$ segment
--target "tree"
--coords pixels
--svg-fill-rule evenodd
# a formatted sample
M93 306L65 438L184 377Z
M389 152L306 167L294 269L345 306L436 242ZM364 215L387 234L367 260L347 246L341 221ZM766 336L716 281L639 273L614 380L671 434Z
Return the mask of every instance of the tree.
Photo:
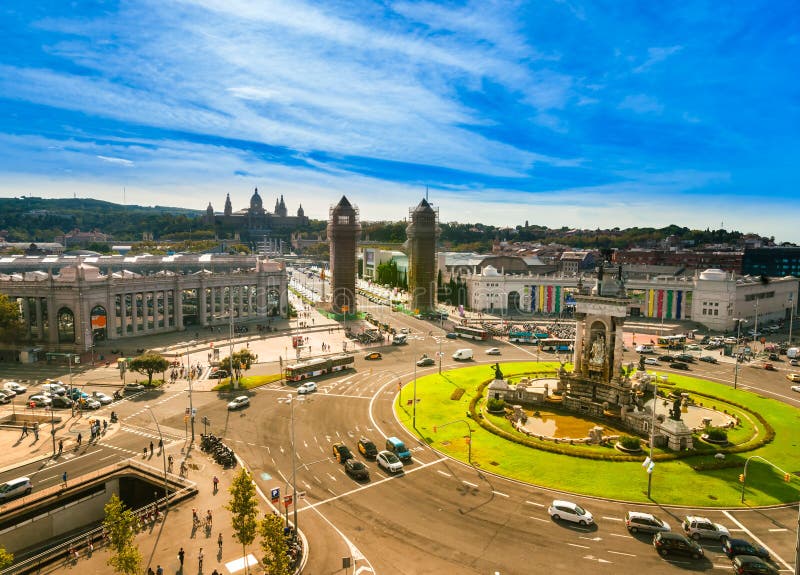
M283 532L283 522L279 515L267 514L259 524L259 534L261 538L261 548L264 554L262 561L267 573L271 575L288 575L290 572L289 558L287 554L287 547Z
M107 562L116 572L126 575L133 575L141 572L142 557L134 542L137 521L132 511L125 507L117 495L113 494L104 508L105 517L103 523L104 529L108 535L110 556Z
M4 547L0 546L0 569L10 566L13 562L14 558L13 554L6 551Z
M133 371L144 374L148 376L148 385L152 385L152 379L153 373L160 372L165 372L169 366L169 362L161 355L153 352L148 352L132 359L130 363L129 368Z
M243 545L243 556L247 556L246 547L253 543L258 525L257 519L258 511L255 488L252 480L246 469L242 468L233 480L229 490L231 497L225 508L231 512L231 522L235 539Z
M235 373L235 379L238 380L242 378L242 371L246 371L250 369L253 363L257 362L257 355L252 353L249 349L244 349L233 354L233 364L231 367L231 356L224 358L220 363L220 367L230 373Z
M0 294L0 341L7 343L18 341L22 339L25 331L24 326L19 307L16 301L12 301L4 294Z

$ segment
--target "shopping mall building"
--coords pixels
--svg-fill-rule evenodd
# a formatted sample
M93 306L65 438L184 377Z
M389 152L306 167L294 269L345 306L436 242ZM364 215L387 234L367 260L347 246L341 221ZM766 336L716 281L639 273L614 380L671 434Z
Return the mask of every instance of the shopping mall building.
M215 254L163 256L61 256L6 258L0 259L0 291L19 305L26 329L26 340L13 347L24 356L14 358L23 361L35 361L29 357L31 350L53 352L82 352L99 342L230 323L231 311L235 322L288 316L288 282L284 264L254 256L236 256Z

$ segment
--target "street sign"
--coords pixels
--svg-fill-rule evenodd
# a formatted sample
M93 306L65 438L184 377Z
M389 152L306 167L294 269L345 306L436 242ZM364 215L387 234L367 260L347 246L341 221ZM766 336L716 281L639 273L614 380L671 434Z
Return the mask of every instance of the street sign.
M190 415L190 409L191 408L187 407L185 409L185 414L186 416Z
M194 408L191 410L191 413L192 417L195 417L198 409Z
M293 498L292 495L285 495L284 498L284 505L287 509L290 505L292 505Z
M271 500L273 504L277 503L280 499L280 488L272 488L271 491Z

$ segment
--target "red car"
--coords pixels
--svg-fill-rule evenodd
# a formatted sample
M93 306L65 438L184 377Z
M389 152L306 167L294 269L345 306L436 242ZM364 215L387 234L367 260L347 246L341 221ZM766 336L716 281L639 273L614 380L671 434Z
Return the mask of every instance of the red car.
M776 370L772 363L766 363L765 362L764 367L765 370L774 371Z

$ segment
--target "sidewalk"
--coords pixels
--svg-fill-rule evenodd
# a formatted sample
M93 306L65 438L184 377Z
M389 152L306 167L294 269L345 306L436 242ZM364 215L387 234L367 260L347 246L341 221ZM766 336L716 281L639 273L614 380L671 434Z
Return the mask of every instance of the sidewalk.
M149 565L154 571L161 565L166 574L195 573L209 574L215 569L221 574L243 573L242 548L232 536L230 513L224 508L228 501L230 483L240 468L224 469L216 463L196 445L189 453L186 459L189 468L188 479L197 484L198 494L194 497L174 505L154 524L147 525L136 537L135 542L143 557L143 573ZM6 470L31 461L42 461L41 473L49 476L60 473L60 464L80 453L73 451L74 443L66 444L62 457L52 460L52 443L49 432L40 432L39 440L35 441L32 433L20 441L20 432L2 429L0 433L0 466ZM60 559L42 568L41 573L60 573L70 570L86 573L109 573L112 569L106 564L110 554L102 543L96 542L93 554L84 546L78 549L78 559ZM183 458L184 443L174 442L166 446L166 454L174 456L176 473ZM212 513L213 527L193 526L192 508L197 509L198 515L204 520L209 509ZM154 457L143 460L141 455L132 458L158 469L162 467L162 459L157 449ZM258 538L246 551L259 558ZM185 566L181 572L178 554L180 547L185 551ZM259 497L259 507L263 513L271 513L272 509ZM203 569L198 570L198 552L202 548L204 556ZM213 492L213 476L219 477L219 491ZM250 573L264 573L259 564L250 568ZM220 532L224 538L221 551L217 541ZM74 429L80 422L73 422L68 428ZM69 481L81 481L78 476ZM31 478L36 481L35 473Z

